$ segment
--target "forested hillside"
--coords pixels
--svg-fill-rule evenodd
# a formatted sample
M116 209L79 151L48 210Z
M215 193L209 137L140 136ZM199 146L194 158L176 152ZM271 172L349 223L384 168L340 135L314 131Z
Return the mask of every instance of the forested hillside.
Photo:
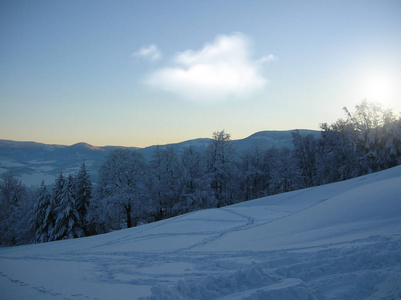
M42 242L98 234L151 222L206 208L220 207L257 198L343 180L389 168L401 164L401 120L390 111L364 101L352 111L345 108L345 117L332 124L321 124L321 137L296 131L292 135L293 147L267 147L255 142L252 148L244 152L236 152L229 134L223 130L215 132L208 146L203 151L190 146L178 154L173 147L155 147L149 162L140 151L122 148L111 151L100 165L97 182L92 183L85 162L76 174L66 175L60 173L51 188L43 184L35 192L25 187L9 173L1 181L1 245L11 245L33 242Z

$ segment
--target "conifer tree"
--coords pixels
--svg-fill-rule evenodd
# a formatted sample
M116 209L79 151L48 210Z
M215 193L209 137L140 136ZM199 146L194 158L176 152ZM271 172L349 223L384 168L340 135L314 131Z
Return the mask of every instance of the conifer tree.
M40 243L49 241L51 232L54 222L52 215L52 211L53 209L52 205L51 196L46 187L43 180L42 181L39 192L39 197L31 215L30 222L31 228L34 234L33 239L33 243Z
M82 225L84 232L86 232L86 217L91 197L92 199L92 184L90 180L90 176L85 164L85 162L83 162L79 172L78 173L75 180L75 187L74 191L75 197L76 208L79 214Z
M53 187L52 196L52 200L54 203L54 207L57 207L59 204L61 200L61 196L64 185L64 184L66 180L62 173L60 172L59 176L56 179Z
M55 224L52 235L55 240L75 238L85 236L82 227L82 223L78 212L76 208L73 189L74 179L72 175L70 175L67 180L65 180L60 196L60 201L55 209L57 216Z
M26 189L19 180L15 179L11 172L3 176L0 180L0 245L14 245L20 243L20 231L24 217L23 206L24 199L26 196Z

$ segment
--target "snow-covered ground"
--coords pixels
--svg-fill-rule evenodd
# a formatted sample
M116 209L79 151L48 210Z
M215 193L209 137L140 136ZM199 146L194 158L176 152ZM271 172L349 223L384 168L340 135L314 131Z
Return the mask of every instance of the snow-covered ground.
M347 181L264 198L218 209L203 210L163 221L99 236L41 244L0 249L0 299L245 299L401 299L401 166L392 169Z

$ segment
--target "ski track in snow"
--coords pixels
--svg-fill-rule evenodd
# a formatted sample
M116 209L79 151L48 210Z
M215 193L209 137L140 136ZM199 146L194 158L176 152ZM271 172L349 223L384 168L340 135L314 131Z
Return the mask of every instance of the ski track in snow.
M0 249L0 286L4 299L38 298L43 299L140 299L144 300L169 299L376 299L401 299L401 216L388 225L381 220L371 220L366 230L356 223L328 225L322 232L312 226L309 230L322 235L322 239L294 241L299 235L297 231L300 224L286 228L280 228L314 211L321 212L338 197L350 197L353 190L379 182L390 185L395 179L401 184L401 166L385 175L375 174L336 184L298 191L218 209L211 209L192 213L131 229L94 237L36 245ZM380 231L381 226L392 226L393 230L388 232L386 228ZM398 185L394 192L401 191ZM398 204L393 210L400 209Z
M93 299L95 300L99 298L94 298L86 296L82 294L77 294L67 295L67 296L62 294L46 288L42 286L31 286L31 285L20 280L11 278L4 274L0 272L0 276L13 283L14 284L18 285L21 287L26 287L36 291L40 293L41 296L38 297L42 298L45 296L49 296L53 298L53 297L59 299Z
M246 223L243 223L237 226L229 228L225 230L218 231L217 233L211 233L209 237L203 240L188 247L176 250L178 251L176 252L181 252L197 248L198 247L203 246L207 244L217 240L226 235L231 233L235 231L243 230L243 229L252 227L252 224L253 226L255 220L251 216L247 216L236 212L226 208L222 208L220 209L224 211L246 219ZM189 235L195 235L195 233L193 233Z

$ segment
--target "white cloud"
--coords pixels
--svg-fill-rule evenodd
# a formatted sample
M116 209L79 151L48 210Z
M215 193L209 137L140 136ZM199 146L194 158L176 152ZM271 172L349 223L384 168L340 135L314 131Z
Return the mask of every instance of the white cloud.
M187 50L179 53L173 58L173 66L159 69L154 72L147 78L146 83L153 87L172 92L186 99L206 101L217 100L223 100L230 97L239 98L245 97L255 92L262 90L267 85L267 80L262 76L260 68L260 61L251 59L250 41L243 34L237 33L229 36L225 35L217 36L213 42L205 45L202 49L196 51L192 50ZM273 56L266 56L262 62L266 60L272 60Z
M262 64L267 63L269 63L277 60L278 58L275 56L271 54L266 56L265 56L259 59L258 62Z
M162 55L160 51L157 46L152 44L153 45L148 45L150 46L140 48L138 51L133 53L132 56L135 57L144 58L148 59L152 61L156 61L162 58Z

